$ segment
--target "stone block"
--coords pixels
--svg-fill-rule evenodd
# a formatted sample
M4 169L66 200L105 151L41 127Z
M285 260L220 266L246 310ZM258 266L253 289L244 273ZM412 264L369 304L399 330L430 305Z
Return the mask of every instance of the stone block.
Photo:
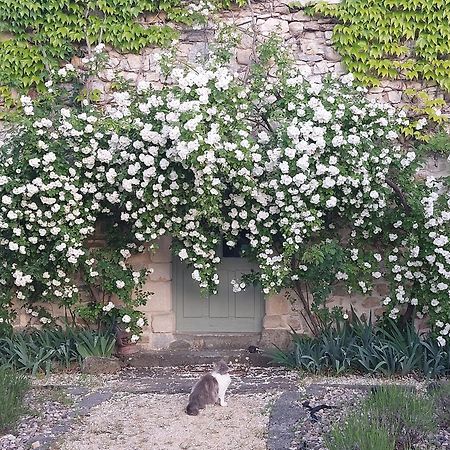
M152 269L152 273L148 276L148 280L153 282L172 281L172 263L151 263L150 268Z
M144 70L144 65L143 58L141 55L137 54L127 54L126 57L127 67L123 67L133 72L138 72Z
M152 350L164 349L168 348L171 343L175 340L173 334L171 333L152 333L150 336L150 341L147 347Z
M175 326L174 313L168 313L166 314L161 314L152 316L151 322L152 326L153 333L173 333Z
M329 71L329 69L327 63L324 61L320 61L316 63L313 68L313 73L316 74L322 75L328 73Z
M236 57L238 64L245 65L249 65L251 61L252 57L252 50L246 49L238 49L236 53Z
M362 306L367 309L371 309L374 308L379 307L381 303L381 299L377 297L368 297L363 301Z
M132 266L135 270L141 270L145 268L151 268L152 264L150 254L147 250L146 252L138 253L132 255L128 261Z
M291 342L291 336L288 330L278 329L264 329L261 335L260 346L264 349L270 349L275 345L280 348L286 349L290 346Z
M144 286L144 290L148 292L152 292L153 296L149 299L147 303L142 309L143 311L148 312L170 312L172 309L172 289L171 282L156 282L148 281Z
M257 24L260 28L260 32L265 35L273 33L280 33L285 34L289 32L289 26L287 21L271 17L266 20L258 20Z
M302 33L304 29L304 26L302 22L293 22L289 23L289 30L292 35L296 37L300 36Z
M93 375L106 374L112 374L117 372L121 370L121 365L119 359L115 358L103 357L97 357L91 356L84 359L81 368L82 373L87 374Z
M380 283L375 286L375 289L378 294L383 297L387 296L389 293L389 289L388 285L384 283Z
M266 315L263 320L263 329L287 329L287 323L284 316L280 315Z
M278 294L267 298L266 303L266 316L278 315L289 314L292 310L290 301L282 294Z
M341 56L330 46L326 46L324 50L324 58L328 61L336 62L341 60Z
M433 176L438 178L444 176L450 176L450 164L446 158L440 157L427 158L424 167L419 171L425 176Z
M317 22L313 20L304 23L304 29L307 31L319 31L322 29L320 24Z
M301 50L304 54L311 55L324 55L325 51L325 45L322 45L319 43L313 38L314 39L306 39L301 41L300 46Z
M343 75L347 73L347 69L346 68L342 62L338 62L334 67L334 73L336 73L338 75Z
M151 262L171 262L172 260L171 244L172 240L170 236L164 236L159 238L157 243L158 247L153 253L151 257Z
M293 21L310 22L312 21L311 17L305 14L303 11L298 11L300 12L297 12L292 15L292 19Z
M128 81L135 84L136 83L138 78L138 74L134 72L122 71L123 72L119 72L119 76Z
M388 91L387 96L388 98L390 103L395 104L397 104L401 102L402 97L402 93L403 92L394 90L389 92Z

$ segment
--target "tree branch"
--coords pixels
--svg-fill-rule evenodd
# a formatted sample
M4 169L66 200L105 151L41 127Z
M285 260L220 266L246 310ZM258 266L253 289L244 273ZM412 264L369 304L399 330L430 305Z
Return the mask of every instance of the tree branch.
M412 208L411 207L408 203L408 202L405 195L399 186L392 180L388 178L384 179L390 188L391 187L394 192L395 192L401 203L407 212L410 212Z

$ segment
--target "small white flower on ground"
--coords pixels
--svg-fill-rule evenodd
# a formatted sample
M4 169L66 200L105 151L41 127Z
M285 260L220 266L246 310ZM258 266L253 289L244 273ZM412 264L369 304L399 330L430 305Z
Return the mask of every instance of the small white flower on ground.
M124 315L122 318L122 322L125 323L130 323L131 321L131 317L128 315Z
M125 285L124 281L120 280L117 280L116 283L117 288L122 289Z

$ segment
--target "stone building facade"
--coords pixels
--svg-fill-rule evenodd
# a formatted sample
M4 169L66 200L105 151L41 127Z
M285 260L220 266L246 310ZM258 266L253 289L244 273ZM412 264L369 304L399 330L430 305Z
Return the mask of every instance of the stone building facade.
M218 344L234 344L252 343L267 347L272 343L283 346L289 342L289 331L291 327L301 332L308 331L295 304L283 293L264 299L260 315L255 319L259 321L259 330L248 333L240 331L239 333L214 331L207 332L200 326L198 330L187 333L180 331L177 309L174 272L175 262L171 249L171 237L164 237L159 242L159 249L152 254L146 253L135 256L133 262L136 268L148 267L154 270L146 282L145 289L155 294L144 309L149 323L146 328L140 345L146 349L157 349L177 346L186 343L199 347ZM232 65L237 72L244 74L252 60L255 44L271 33L276 33L292 48L298 62L309 70L311 79L318 79L329 73L344 74L345 70L340 57L331 44L334 22L329 19L308 17L302 10L294 12L289 8L290 0L262 0L250 2L250 6L223 12L220 18L222 22L235 26L241 34L241 40L235 50ZM139 54L122 54L109 49L110 63L98 79L92 82L91 88L99 89L107 100L112 80L118 74L133 82L144 80L156 84L161 83L160 75L155 69L155 55L160 49L147 48ZM211 25L200 29L182 29L177 49L180 56L193 61L197 55L207 53L209 43L214 40L215 27ZM330 304L340 306L345 310L354 304L359 313L380 312L381 298L387 294L387 287L380 283L369 297L351 296L341 286L336 288ZM426 89L431 96L440 95L436 88L423 86L415 82L386 81L379 87L371 89L368 95L396 105L402 104L402 93L406 87ZM429 161L426 172L436 175L450 173L447 161ZM158 16L150 16L145 20L152 25L161 20Z

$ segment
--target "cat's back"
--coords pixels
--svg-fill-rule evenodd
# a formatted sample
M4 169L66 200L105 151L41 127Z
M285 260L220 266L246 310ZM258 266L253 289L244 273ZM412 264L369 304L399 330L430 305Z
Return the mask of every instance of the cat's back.
M199 410L205 408L207 404L214 404L218 400L219 390L219 385L216 379L212 374L208 373L201 378L194 386L189 397L189 401L188 405L186 409L187 414L192 415L197 415L199 412Z
M190 398L199 396L203 399L210 399L215 398L219 389L219 384L215 377L210 373L203 376L194 386L191 391Z

